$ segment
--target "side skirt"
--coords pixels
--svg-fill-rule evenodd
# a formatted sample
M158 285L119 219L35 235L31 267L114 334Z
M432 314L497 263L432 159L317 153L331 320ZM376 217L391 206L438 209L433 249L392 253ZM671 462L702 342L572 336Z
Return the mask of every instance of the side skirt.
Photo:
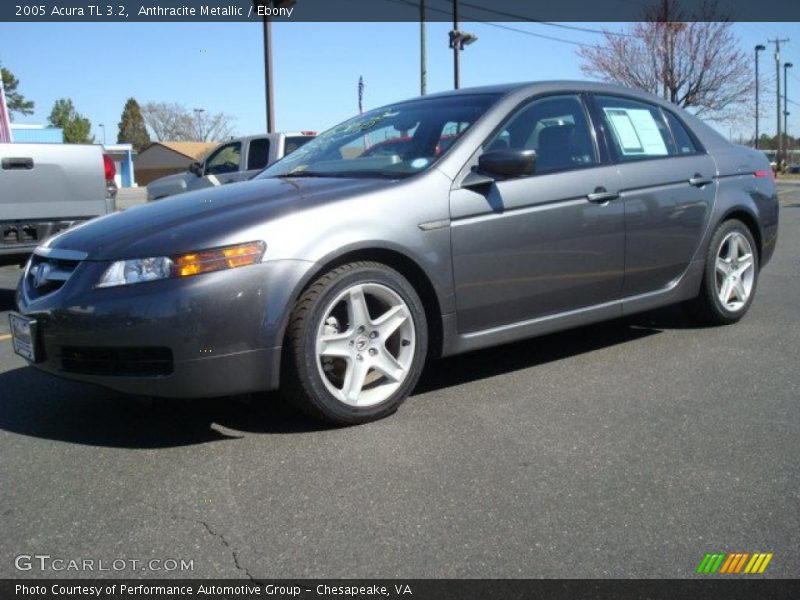
M442 317L444 341L442 356L446 356L503 344L609 320L681 302L695 297L699 292L703 274L704 261L693 261L682 276L663 289L602 304L473 332L463 333L458 332L456 313L451 313Z

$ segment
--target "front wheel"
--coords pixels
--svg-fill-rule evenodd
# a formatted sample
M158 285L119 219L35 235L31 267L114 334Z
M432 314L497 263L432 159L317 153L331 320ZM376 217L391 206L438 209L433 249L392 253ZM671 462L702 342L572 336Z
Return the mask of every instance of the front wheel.
M371 262L357 262L343 265L321 276L299 298L292 315L287 336L287 352L285 356L284 391L296 405L311 416L336 424L358 424L381 418L394 412L410 393L419 378L427 352L428 334L424 308L413 286L398 272L383 264Z
M706 262L703 282L699 296L687 306L693 314L702 321L711 324L730 324L738 321L747 313L755 294L759 271L758 256L754 239L748 227L740 221L733 219L724 222L719 226L712 237Z

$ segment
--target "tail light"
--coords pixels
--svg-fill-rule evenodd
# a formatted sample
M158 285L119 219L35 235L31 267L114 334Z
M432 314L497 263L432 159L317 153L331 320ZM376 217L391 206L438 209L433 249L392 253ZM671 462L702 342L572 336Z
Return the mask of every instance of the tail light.
M104 154L103 159L104 170L106 186L106 198L109 200L115 200L117 195L117 185L115 180L116 170L115 164L111 157Z
M106 180L114 180L116 173L116 168L114 162L111 157L107 155L103 155L104 168Z
M761 179L767 177L769 177L774 183L775 179L775 172L771 169L760 169L752 174L758 179Z
M766 169L764 170L756 170L753 175L757 178L763 178L770 177L775 182L775 172L771 169Z

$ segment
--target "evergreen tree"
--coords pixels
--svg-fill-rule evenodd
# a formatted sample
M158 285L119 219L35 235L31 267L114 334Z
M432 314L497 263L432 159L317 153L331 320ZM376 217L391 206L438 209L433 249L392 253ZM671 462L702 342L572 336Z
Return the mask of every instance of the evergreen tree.
M49 124L53 127L61 128L63 131L65 143L94 143L94 137L90 135L91 131L91 124L89 120L76 111L71 99L59 99L55 103L49 117Z
M34 111L34 102L25 99L25 97L17 91L19 84L19 80L14 76L12 72L5 68L0 68L0 77L2 77L2 82L7 102L7 108L12 121L15 112L24 115L31 115Z
M129 98L126 103L121 116L121 120L118 125L119 129L117 140L118 143L129 143L133 145L134 151L138 153L142 151L150 144L151 140L146 128L139 104L134 98Z

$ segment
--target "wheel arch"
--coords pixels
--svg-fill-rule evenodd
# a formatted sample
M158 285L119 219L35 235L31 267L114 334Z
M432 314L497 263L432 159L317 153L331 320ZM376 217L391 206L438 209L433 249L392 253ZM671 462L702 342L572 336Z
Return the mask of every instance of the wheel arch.
M744 207L739 206L729 208L719 220L717 227L726 221L735 219L741 221L747 227L756 243L756 247L760 264L763 251L763 238L758 219L751 211Z
M280 326L277 338L284 342L292 310L297 300L308 287L323 274L343 264L360 261L378 262L396 270L410 282L422 301L428 325L429 343L428 357L441 356L443 345L442 302L430 276L421 265L407 254L396 249L383 246L368 246L345 248L314 263L313 267L309 268L292 293Z

